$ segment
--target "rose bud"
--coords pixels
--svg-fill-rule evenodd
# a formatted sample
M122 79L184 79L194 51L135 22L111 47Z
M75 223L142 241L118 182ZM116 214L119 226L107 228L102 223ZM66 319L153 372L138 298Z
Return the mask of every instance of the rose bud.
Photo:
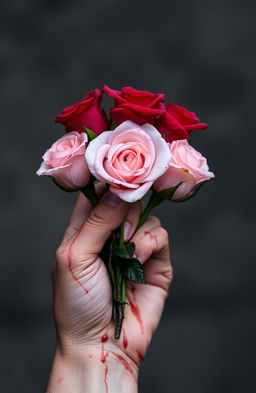
M191 112L181 106L175 105L169 102L166 107L165 111L157 120L155 125L159 132L163 135L167 142L171 142L175 140L189 139L191 131L196 130L200 130L205 129L209 126L205 123L201 123L199 119L194 112Z
M102 91L98 89L94 89L89 93L79 102L75 104L65 108L55 119L55 123L62 123L66 127L67 131L71 131L75 130L79 132L84 132L85 127L93 131L97 134L99 134L103 131L108 130L108 122L106 117L101 108Z
M67 134L55 142L46 152L43 156L43 161L37 173L38 176L45 175L53 177L55 182L62 188L69 190L75 190L86 186L89 181L90 173L84 155L85 155L86 145L88 139L87 134L74 131Z
M128 202L134 202L142 198L150 188L155 180L167 170L171 156L169 148L166 142L161 136L157 129L148 124L140 126L130 121L125 121L113 131L106 131L91 141L86 151L86 159L91 173L99 180L110 185L110 190L122 199Z
M214 177L213 173L209 171L206 158L202 156L202 154L189 145L187 140L178 140L169 144L171 155L170 165L167 171L155 181L153 187L156 192L161 194L164 199L171 199L175 201L180 200L184 200L192 196L196 192L198 185L209 179ZM173 187L179 185L172 195Z

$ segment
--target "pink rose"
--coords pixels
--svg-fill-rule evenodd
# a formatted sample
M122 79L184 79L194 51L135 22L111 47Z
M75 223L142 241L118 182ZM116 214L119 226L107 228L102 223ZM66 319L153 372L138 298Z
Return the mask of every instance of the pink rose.
M59 185L69 189L78 189L84 187L88 182L90 177L90 173L84 156L86 148L86 144L88 139L85 133L79 133L76 131L68 133L53 144L46 152L43 156L43 161L37 173L38 176L45 175L52 176Z
M90 142L86 152L86 157L89 168L92 174L100 181L110 184L110 190L124 200L128 202L134 202L142 198L150 188L154 181L166 171L171 157L170 151L167 144L158 131L152 126L148 124L140 126L130 121L125 121L113 131L106 131Z
M180 183L182 183L175 192L172 198L174 200L180 200L186 198L192 194L196 185L202 182L214 177L213 173L209 171L206 158L202 156L202 154L189 145L187 140L178 140L171 143L170 147L171 157L170 165L167 171L159 178L158 178L154 184L155 191L158 192L175 186Z
M199 119L194 112L191 112L181 106L175 105L170 102L166 105L166 110L157 120L155 126L168 142L171 142L175 140L188 139L192 130L200 130L205 129L209 126L205 123L201 123Z
M55 119L55 123L61 123L65 126L68 131L75 131L84 132L84 127L88 128L98 134L108 129L108 122L106 117L101 108L102 91L98 89L94 89L89 93L79 102L75 104L65 108Z

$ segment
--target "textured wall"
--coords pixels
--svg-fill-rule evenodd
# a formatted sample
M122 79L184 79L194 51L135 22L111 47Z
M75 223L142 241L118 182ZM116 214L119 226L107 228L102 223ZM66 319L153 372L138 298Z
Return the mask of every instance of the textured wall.
M175 278L162 320L143 365L140 381L140 392L151 393L240 393L256 391L255 356L256 301L254 243L255 222L253 218L255 194L254 154L255 132L251 119L255 109L255 30L255 2L197 0L175 1L61 0L1 0L0 72L2 101L1 106L1 232L0 331L1 365L0 391L5 393L24 392L29 393L44 392L54 348L55 337L51 308L50 268L55 250L73 205L74 197L61 192L45 178L36 178L35 172L40 163L40 157L46 148L63 133L62 127L53 124L52 119L65 106L77 101L89 90L107 83L117 89L124 85L166 93L168 98L197 112L202 119L210 124L209 130L193 133L193 145L207 156L210 167L216 174L216 179L208 184L196 198L183 205L166 204L156 212L170 232Z

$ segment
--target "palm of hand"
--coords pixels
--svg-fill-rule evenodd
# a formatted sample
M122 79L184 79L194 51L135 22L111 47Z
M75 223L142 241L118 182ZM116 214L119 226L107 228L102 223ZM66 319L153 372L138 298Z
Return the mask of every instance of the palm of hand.
M112 315L112 289L107 270L102 260L98 257L89 263L87 258L86 269L84 269L85 261L73 251L75 238L68 244L63 246L58 252L55 270L60 270L54 279L56 289L55 304L55 314L58 327L80 344L101 346L104 340L106 349L113 353L121 353L128 357L137 364L141 362L149 344L153 333L159 322L171 279L171 270L169 259L167 234L155 221L145 225L131 240L136 243L136 255L144 263L147 285L137 284L129 282L127 288L127 303L121 338L117 341L114 337L114 325L111 319Z

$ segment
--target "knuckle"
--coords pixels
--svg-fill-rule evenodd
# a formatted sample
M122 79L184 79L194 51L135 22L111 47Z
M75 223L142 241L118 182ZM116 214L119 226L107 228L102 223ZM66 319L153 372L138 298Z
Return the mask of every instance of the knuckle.
M101 227L105 225L106 223L106 219L103 214L96 209L94 209L91 214L88 218L87 222L89 226L96 226Z
M155 226L160 226L161 224L161 223L160 219L155 216L149 216L148 220L150 224L151 224Z
M168 270L166 270L165 275L166 278L170 284L172 283L173 279L173 269L171 265L170 265Z
M167 244L169 241L169 236L168 232L165 228L161 227L159 229L159 235L161 238L164 244Z
M55 256L55 261L54 263L56 264L63 263L64 259L66 262L67 254L66 247L64 247L61 245L60 245L57 250Z

